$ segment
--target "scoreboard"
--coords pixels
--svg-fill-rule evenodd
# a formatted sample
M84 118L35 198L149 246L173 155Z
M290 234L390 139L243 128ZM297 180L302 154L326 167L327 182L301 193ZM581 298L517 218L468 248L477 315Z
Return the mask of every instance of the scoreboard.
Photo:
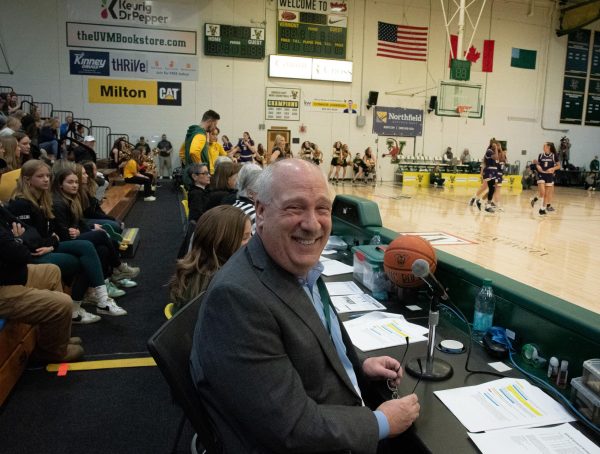
M204 46L204 54L208 56L216 56L233 57L255 59L264 59L265 55L265 28L224 25L205 23Z

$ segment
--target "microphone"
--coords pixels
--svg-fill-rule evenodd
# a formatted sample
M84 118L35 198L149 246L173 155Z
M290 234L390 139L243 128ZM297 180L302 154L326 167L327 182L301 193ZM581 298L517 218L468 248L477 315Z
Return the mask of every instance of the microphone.
M449 297L445 289L439 281L435 277L430 271L429 265L427 261L422 259L418 259L413 262L412 267L412 271L414 275L424 281L429 287L434 294L442 299L442 300L447 301Z

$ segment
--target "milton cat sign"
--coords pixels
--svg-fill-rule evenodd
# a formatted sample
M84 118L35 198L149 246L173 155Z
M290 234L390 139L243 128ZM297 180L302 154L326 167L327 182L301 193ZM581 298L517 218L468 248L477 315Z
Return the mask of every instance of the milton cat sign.
M182 92L181 83L177 82L106 79L88 79L88 94L90 103L125 104L152 105L177 106L181 106L182 102L181 98Z

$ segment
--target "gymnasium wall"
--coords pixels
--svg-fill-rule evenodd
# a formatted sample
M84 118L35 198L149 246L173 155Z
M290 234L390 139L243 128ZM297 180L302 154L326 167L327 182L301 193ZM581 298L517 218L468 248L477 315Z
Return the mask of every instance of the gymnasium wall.
M1 85L11 85L20 93L31 93L37 101L49 101L59 108L74 111L78 117L92 118L95 125L108 125L115 132L129 133L133 140L142 135L150 137L166 133L177 148L188 125L198 121L203 111L211 107L221 114L221 131L234 140L246 129L257 142L266 142L266 130L259 129L259 125L289 127L293 137L318 143L325 153L324 172L328 167L332 143L338 139L349 144L353 154L370 146L377 148L379 156L385 151L385 142L372 133L372 110L365 109L369 90L379 91L379 106L424 109L423 137L407 138L406 154L441 155L448 145L459 153L467 146L474 157L481 156L490 137L507 140L510 161L519 160L522 165L540 153L544 140L557 142L566 134L572 141L572 164L588 166L597 150L599 128L559 124L559 117L567 37L556 38L557 15L553 1L535 1L532 11L528 0L499 0L487 2L473 44L481 50L483 39L495 39L494 72L483 73L474 68L470 81L485 84L485 114L483 120L440 117L426 112L430 96L435 94L440 80L448 79L448 46L441 6L437 0L395 0L381 1L349 0L347 59L354 62L353 83L341 83L268 78L268 60L250 60L203 56L203 25L206 21L224 24L254 26L266 23L266 55L275 53L277 2L273 0L190 0L186 2L154 2L193 8L195 14L181 20L181 29L195 29L198 33L198 80L182 82L182 103L181 107L92 104L88 102L87 77L69 74L69 50L66 46L66 22L69 18L68 7L78 2L63 0L45 1L21 0L17 2L4 2L0 10L0 35L13 75L0 74ZM366 116L366 126L356 126L356 116L301 110L300 121L265 121L265 87L301 88L303 98L352 99L358 103L358 113ZM377 21L430 27L429 56L427 63L376 57ZM512 47L538 51L535 70L511 68L510 59ZM384 180L392 180L394 167L379 157L380 174ZM472 20L477 21L477 10L471 10ZM300 133L300 125L306 126L306 133ZM81 2L83 8L91 2ZM591 29L600 29L596 23Z

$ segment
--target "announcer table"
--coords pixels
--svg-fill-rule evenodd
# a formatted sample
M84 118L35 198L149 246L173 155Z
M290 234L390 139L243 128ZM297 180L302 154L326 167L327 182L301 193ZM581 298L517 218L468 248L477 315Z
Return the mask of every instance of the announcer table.
M415 391L421 406L420 415L409 431L416 439L423 453L435 453L464 454L480 452L467 435L467 430L442 402L434 395L435 391L476 385L500 378L491 375L478 373L468 373L465 369L467 353L455 354L445 353L436 348L434 356L447 362L453 367L453 374L449 379L437 382L421 380ZM401 296L393 295L389 300L384 302L388 312L401 314L410 322L424 326L428 326L429 303L424 292L410 291L400 292ZM457 340L468 346L469 342L468 334L462 329L460 320L452 314L442 311L437 329L436 346L440 341L448 339ZM487 363L500 361L490 356L479 343L473 342L469 366L471 370L495 372ZM388 355L401 361L407 346L400 346L365 352L356 349L360 361L372 356ZM427 342L417 342L409 345L404 364L415 358L425 357L427 353ZM402 396L410 394L417 383L417 379L405 373L399 389ZM575 427L600 446L600 438L580 423L572 423ZM380 399L391 399L391 393L383 382L375 388ZM353 281L352 273L324 278L328 282ZM329 258L339 260L346 263L351 263L351 254L347 250ZM523 374L514 369L502 374L508 377L526 378ZM340 321L345 321L358 314L339 314ZM408 310L408 305L421 307L418 311ZM523 364L518 364L530 372L536 372ZM369 293L367 289L357 282L364 292ZM509 364L507 359L504 364Z

